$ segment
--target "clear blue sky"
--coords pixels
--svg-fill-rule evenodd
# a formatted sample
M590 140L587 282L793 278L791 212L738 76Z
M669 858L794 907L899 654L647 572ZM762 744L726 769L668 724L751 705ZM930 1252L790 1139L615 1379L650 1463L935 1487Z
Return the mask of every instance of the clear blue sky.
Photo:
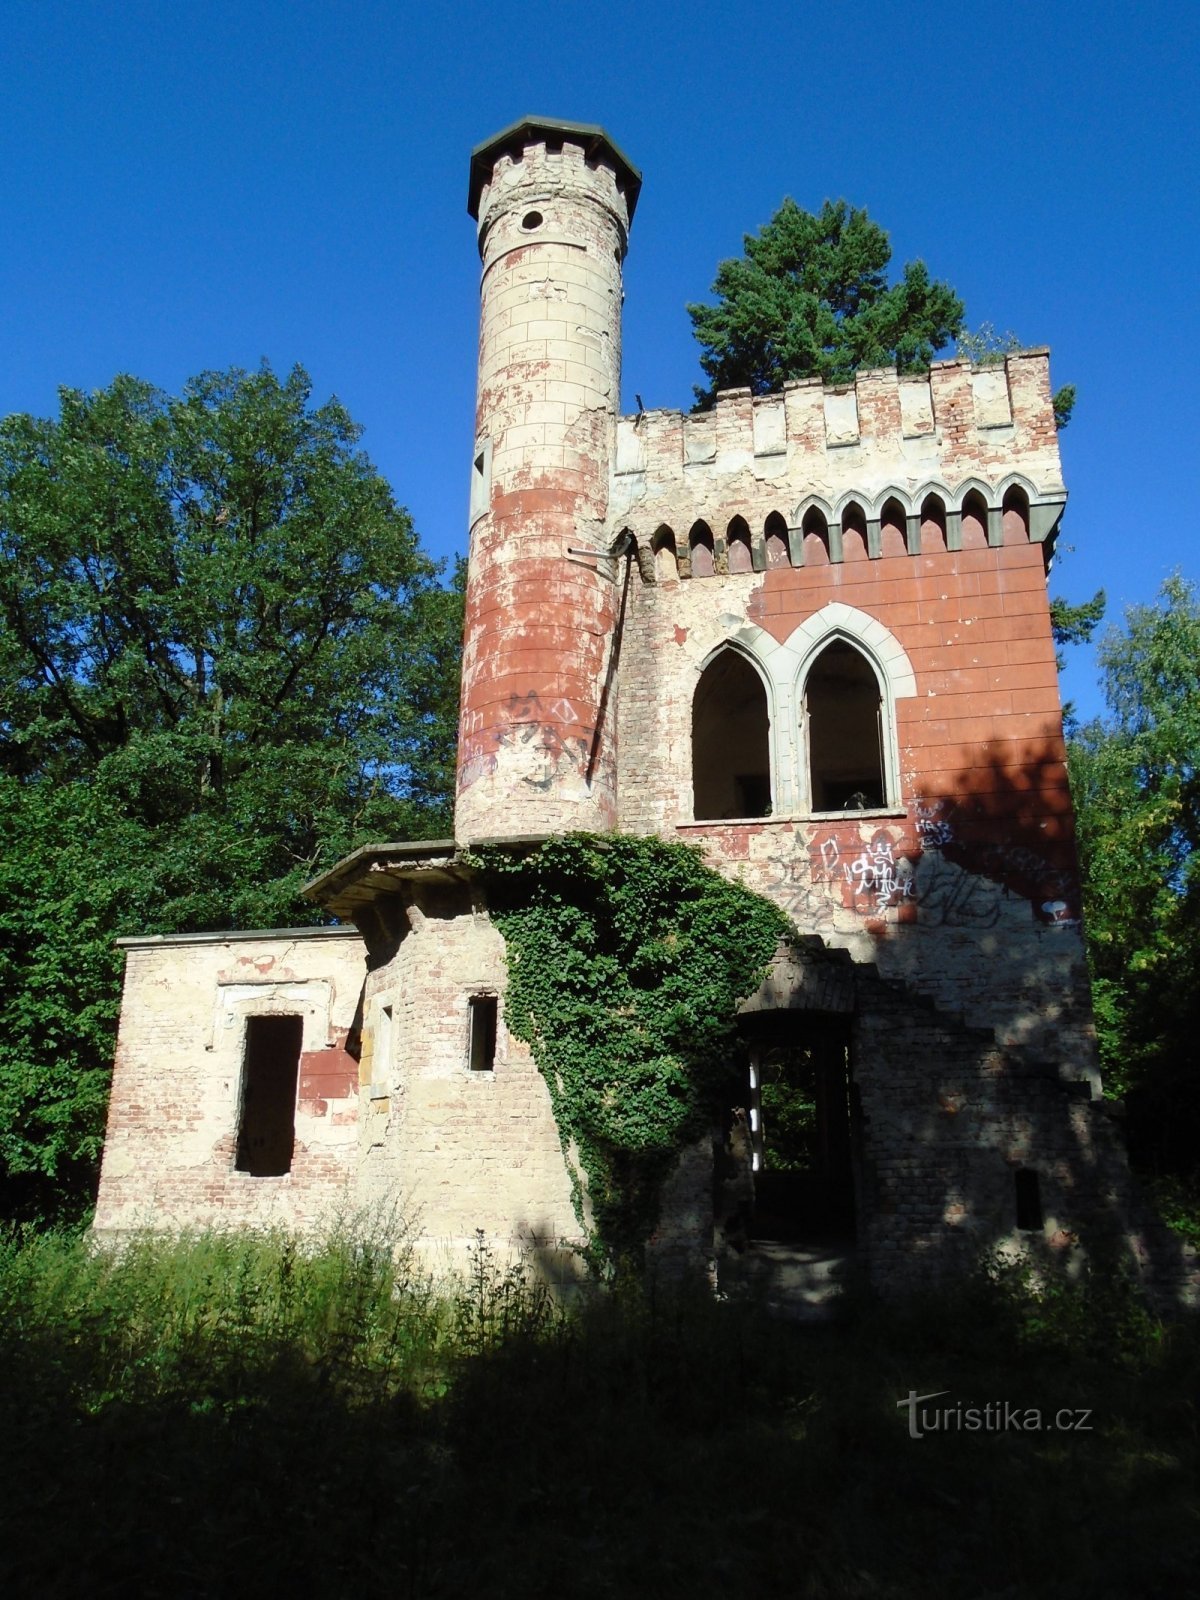
M472 421L478 262L465 204L470 146L527 112L602 123L645 174L626 275L625 404L688 406L699 372L684 303L706 297L716 266L790 194L806 208L842 195L890 229L896 262L920 256L965 297L971 326L986 320L1053 349L1053 382L1077 384L1081 398L1063 445L1070 500L1055 588L1078 600L1105 586L1114 618L1128 602L1149 600L1172 567L1200 577L1194 518L1200 413L1198 78L1200 7L1156 0L1143 3L839 4L580 3L421 6L375 0L161 0L8 0L0 55L0 411L54 412L58 385L97 388L127 370L172 391L205 367L304 364L319 399L335 392L366 429L365 445L437 555L463 548ZM1099 708L1091 660L1077 651L1065 684L1086 715Z

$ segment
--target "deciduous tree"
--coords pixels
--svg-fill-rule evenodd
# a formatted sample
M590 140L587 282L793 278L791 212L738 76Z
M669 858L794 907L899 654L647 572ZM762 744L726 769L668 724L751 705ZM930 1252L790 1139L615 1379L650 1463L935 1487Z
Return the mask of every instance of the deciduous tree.
M1200 600L1195 585L1177 574L1164 584L1156 604L1129 607L1123 631L1111 630L1100 651L1109 714L1079 729L1070 746L1070 772L1078 819L1088 938L1102 1056L1111 1090L1128 1098L1132 1152L1142 1165L1183 1173L1199 1171L1200 1091L1196 1073L1196 1040L1200 1032L1200 638Z
M114 933L244 927L313 920L299 886L325 863L368 838L424 837L448 830L461 622L461 583L445 589L388 487L359 448L360 431L336 399L314 406L307 376L297 368L283 381L268 369L202 374L174 399L129 376L92 395L64 390L57 419L15 415L0 423L0 826L5 846L0 1051L0 1178L42 1201L65 1176L83 1177L97 1151L117 1000Z

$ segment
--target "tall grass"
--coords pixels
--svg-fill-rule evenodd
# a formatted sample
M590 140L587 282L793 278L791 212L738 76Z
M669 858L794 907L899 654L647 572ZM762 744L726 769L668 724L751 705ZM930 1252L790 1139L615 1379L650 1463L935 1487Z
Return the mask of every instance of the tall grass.
M107 1253L85 1238L15 1237L0 1247L1 1593L20 1596L443 1595L983 1597L1197 1595L1198 1344L1195 1327L1161 1328L1109 1277L1049 1297L995 1271L949 1295L890 1309L862 1300L831 1327L795 1327L748 1303L718 1303L699 1287L622 1289L562 1308L521 1268L500 1268L481 1239L459 1289L434 1295L395 1226L344 1224L308 1246L281 1236L141 1237ZM897 1402L910 1391L950 1390L947 1403L1016 1402L1023 1408L1092 1410L1088 1433L943 1433L912 1440Z

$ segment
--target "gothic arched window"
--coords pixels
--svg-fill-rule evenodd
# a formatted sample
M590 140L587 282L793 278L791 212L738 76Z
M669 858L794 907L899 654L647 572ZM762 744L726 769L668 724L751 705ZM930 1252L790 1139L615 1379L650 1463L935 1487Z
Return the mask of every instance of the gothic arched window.
M834 638L815 658L804 681L804 706L811 810L819 812L880 808L888 803L885 755L884 702L876 672L864 654L845 638Z
M692 712L693 815L697 821L770 816L772 804L770 741L770 714L766 689L761 675L737 649L722 649L705 667L694 694Z

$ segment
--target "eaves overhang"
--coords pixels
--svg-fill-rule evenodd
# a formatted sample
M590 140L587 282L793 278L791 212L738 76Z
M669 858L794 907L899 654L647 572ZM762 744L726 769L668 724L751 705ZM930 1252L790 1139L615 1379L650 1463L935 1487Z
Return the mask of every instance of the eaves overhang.
M394 842L364 845L304 885L301 892L333 915L349 922L381 897L409 892L414 888L471 884L477 871L467 858L468 847L449 840ZM472 840L472 847L493 847L525 853L544 844L547 834Z

